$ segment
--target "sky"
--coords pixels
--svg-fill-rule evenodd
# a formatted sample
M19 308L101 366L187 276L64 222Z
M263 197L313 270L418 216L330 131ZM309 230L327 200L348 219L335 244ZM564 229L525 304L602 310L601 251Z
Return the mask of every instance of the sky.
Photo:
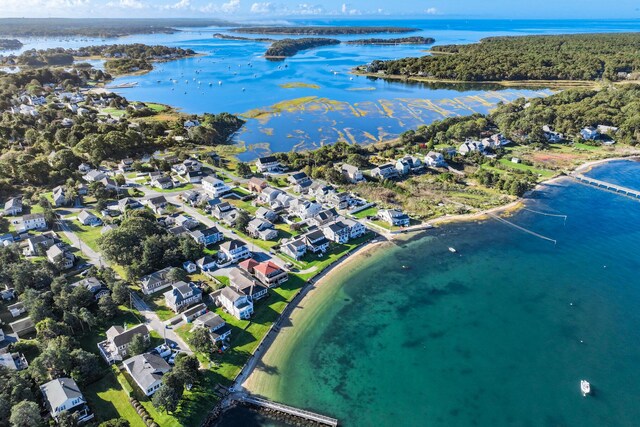
M219 18L231 20L262 20L266 18L361 17L403 17L462 18L565 19L569 18L584 19L640 19L640 0L539 0L535 1L509 0L353 0L346 2L342 0L144 0L0 0L0 17L111 17L115 18L178 17Z

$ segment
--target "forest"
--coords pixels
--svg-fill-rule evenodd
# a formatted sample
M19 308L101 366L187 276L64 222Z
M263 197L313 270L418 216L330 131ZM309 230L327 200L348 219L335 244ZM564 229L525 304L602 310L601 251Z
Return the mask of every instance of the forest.
M476 44L435 46L431 50L433 55L416 58L409 58L387 61L375 61L361 69L371 73L463 81L543 80L602 80L617 81L637 77L640 70L640 57L639 53L640 33L628 33L626 34L600 34L500 37L487 38Z
M230 22L213 19L189 19L185 18L163 19L78 19L56 18L5 18L0 20L0 34L15 37L85 37L108 38L139 34L155 34L160 33L169 34L177 32L176 27L185 27L230 26Z
M328 26L305 26L301 27L293 26L284 26L274 27L262 26L260 27L246 27L236 28L230 31L239 33L256 34L287 35L312 35L316 36L339 35L377 34L384 34L382 33L393 34L406 33L418 31L420 29L405 27L372 27Z
M335 45L340 44L340 40L325 38L303 38L301 39L285 39L274 42L268 49L265 54L265 57L271 59L278 59L293 56L300 51L328 45Z
M414 36L416 37L393 38L389 39L375 38L364 39L354 40L344 42L345 44L352 45L387 45L410 44L431 44L435 43L435 38L426 37Z

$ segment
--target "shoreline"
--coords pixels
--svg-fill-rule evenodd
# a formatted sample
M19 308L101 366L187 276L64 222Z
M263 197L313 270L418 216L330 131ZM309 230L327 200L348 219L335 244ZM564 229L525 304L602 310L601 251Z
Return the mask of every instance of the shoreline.
M340 290L340 273L351 272L362 266L364 260L373 256L381 250L395 244L393 240L402 239L402 235L415 235L429 230L419 229L414 231L408 230L404 233L395 234L378 238L386 239L364 244L352 253L310 280L310 285L302 290L303 294L297 304L294 299L286 308L292 312L286 318L290 325L282 327L272 340L267 350L256 362L263 366L278 366L289 361L298 338L305 332L305 326L314 320L330 302L332 296ZM437 218L426 223L434 226L460 222L468 222L489 219L489 214L512 213L522 209L530 195L548 185L568 179L568 174L561 174L539 183L523 196L512 202L476 213ZM252 370L239 386L251 393L276 399L280 384L279 378L258 368ZM640 156L634 155L627 157L618 157L587 162L576 167L571 172L586 172L599 165L622 160L639 160Z

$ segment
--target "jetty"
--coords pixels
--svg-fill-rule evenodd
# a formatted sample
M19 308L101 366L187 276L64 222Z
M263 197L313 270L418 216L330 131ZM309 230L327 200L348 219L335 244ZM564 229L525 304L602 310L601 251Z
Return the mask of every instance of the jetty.
M324 415L286 405L249 395L241 395L237 400L243 403L261 408L265 408L271 410L286 414L322 425L333 427L338 427L338 420Z
M578 173L575 173L568 176L579 182L593 186L605 190L629 197L640 201L640 190L636 190L592 178L586 176Z

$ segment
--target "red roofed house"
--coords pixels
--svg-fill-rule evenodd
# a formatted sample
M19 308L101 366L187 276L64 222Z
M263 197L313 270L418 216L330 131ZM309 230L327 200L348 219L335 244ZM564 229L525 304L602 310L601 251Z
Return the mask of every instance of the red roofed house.
M288 280L288 273L276 264L271 261L267 261L260 263L251 258L244 261L239 264L239 267L251 274L263 284L271 288L280 285Z

